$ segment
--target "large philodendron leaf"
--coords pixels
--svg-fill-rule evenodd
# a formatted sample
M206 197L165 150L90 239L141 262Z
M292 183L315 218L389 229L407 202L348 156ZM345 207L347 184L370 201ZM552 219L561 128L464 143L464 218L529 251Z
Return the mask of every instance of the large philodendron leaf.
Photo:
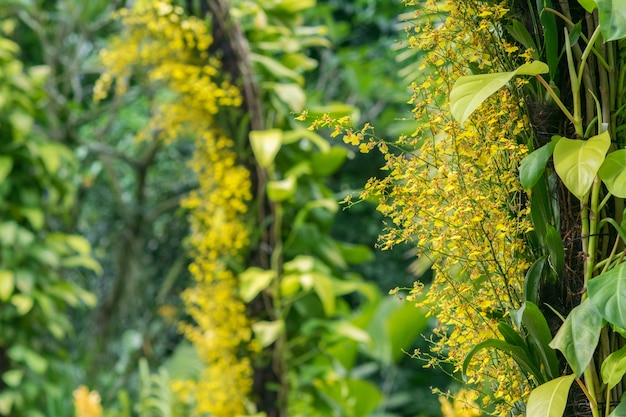
M596 307L604 319L612 324L622 328L626 328L626 264L621 264L616 267L588 281L587 288L589 299Z
M569 390L575 378L575 375L570 375L559 377L537 387L530 394L526 409L526 417L562 417L566 406Z
M626 37L626 0L595 0L598 7L599 24L602 35L605 41L617 40Z
M592 358L599 339L602 326L602 317L594 305L587 299L572 310L550 344L552 348L560 350L563 354L576 376L580 377L588 365Z
M599 176L605 184L610 192L617 197L622 198L626 198L626 149L620 149L607 155L605 160L598 172Z
M561 138L556 145L553 154L555 169L557 173L567 188L580 200L588 193L599 170L605 159L605 156L610 146L611 141L608 131L587 140L578 140L565 138Z
M461 123L464 123L475 110L490 96L508 83L515 75L535 75L547 73L549 69L545 63L538 61L534 61L528 64L524 64L514 71L488 74L480 74L460 77L456 82L450 94L450 107L452 116Z

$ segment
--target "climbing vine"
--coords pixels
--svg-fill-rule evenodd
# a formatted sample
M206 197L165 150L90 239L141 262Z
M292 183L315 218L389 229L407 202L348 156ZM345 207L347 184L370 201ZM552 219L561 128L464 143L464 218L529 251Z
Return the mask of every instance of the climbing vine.
M122 34L111 41L111 46L102 52L101 58L108 70L101 76L94 93L96 100L103 99L114 82L115 95L126 94L134 76L146 78L147 88L153 95L153 110L149 124L137 134L137 140L157 140L167 143L180 139L191 137L195 144L195 153L190 165L198 178L198 186L182 204L189 211L192 232L189 242L192 261L189 268L195 284L181 294L186 311L192 321L181 323L181 331L194 346L204 366L197 380L174 380L172 388L180 402L195 415L233 416L245 413L247 397L251 389L252 373L249 355L251 332L244 305L238 296L235 270L248 243L248 228L244 218L251 195L250 174L237 160L233 141L220 126L218 114L222 108L241 106L242 101L238 91L221 72L221 63L209 50L213 42L209 26L202 20L185 14L183 9L168 1L153 2L139 2L131 9L123 9L118 13L123 29Z

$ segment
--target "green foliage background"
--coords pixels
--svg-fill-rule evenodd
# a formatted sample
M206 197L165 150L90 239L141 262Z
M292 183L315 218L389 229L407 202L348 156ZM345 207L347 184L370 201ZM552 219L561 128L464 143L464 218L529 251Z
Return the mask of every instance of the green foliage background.
M92 87L102 70L97 53L121 27L110 19L110 13L124 5L122 1L12 1L0 5L4 37L0 39L2 103L0 110L0 220L2 255L0 259L1 372L0 413L6 415L73 416L69 398L80 383L98 390L109 415L176 415L167 392L167 379L195 363L175 324L185 316L178 294L189 285L186 238L189 232L185 212L179 208L180 199L198 184L186 164L193 152L193 144L184 139L172 144L135 141L134 135L147 121L154 92L137 76L124 99L93 104ZM373 204L363 203L347 210L336 207L311 210L306 222L312 235L301 235L285 252L286 263L309 255L333 282L358 282L359 291L303 293L286 319L289 339L298 341L300 348L286 353L291 364L287 379L294 395L289 406L303 415L378 416L439 415L439 406L429 387L447 385L447 378L421 369L421 364L409 357L413 348L425 345L417 335L430 325L419 311L384 294L395 286L410 286L414 279L407 247L384 253L373 248L383 223ZM319 112L349 109L363 121L375 121L379 134L389 137L405 130L410 122L397 119L400 114L411 120L406 87L412 56L399 57L403 35L398 18L405 9L401 2L348 1L323 1L303 14L306 23L326 26L331 47L306 47L306 55L320 62L303 76L307 108ZM372 155L358 157L338 140L329 143L347 158L335 170L299 179L297 191L285 205L285 235L310 202L339 201L379 172L381 160ZM281 173L320 157L307 140L282 147L275 164ZM296 127L294 106L269 93L263 98L265 106L274 106L274 124L285 130ZM320 376L342 377L343 386L319 386ZM330 316L323 306L331 297L338 308ZM263 73L265 83L288 83ZM149 414L157 401L162 414ZM190 7L196 14L201 4Z

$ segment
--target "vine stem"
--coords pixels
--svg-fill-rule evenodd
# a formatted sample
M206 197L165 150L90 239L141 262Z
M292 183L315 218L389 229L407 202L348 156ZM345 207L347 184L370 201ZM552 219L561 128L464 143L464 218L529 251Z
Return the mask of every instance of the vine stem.
M565 115L572 124L575 124L575 120L573 115L569 111L545 79L540 75L534 75L538 80L544 87L548 93L560 109Z

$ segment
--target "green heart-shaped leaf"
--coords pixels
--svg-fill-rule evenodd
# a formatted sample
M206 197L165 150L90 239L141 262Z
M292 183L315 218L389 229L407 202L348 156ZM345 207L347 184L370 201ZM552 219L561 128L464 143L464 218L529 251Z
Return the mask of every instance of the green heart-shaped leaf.
M556 145L553 154L554 158L555 170L565 185L578 199L582 200L589 191L597 174L600 167L604 161L606 153L610 146L611 141L608 131L587 140L577 140L565 138L561 138Z
M568 363L576 375L581 376L592 358L599 339L602 323L602 317L593 304L587 299L572 310L550 344L552 348L560 350L565 357Z
M526 417L562 417L564 412L570 387L576 376L572 374L554 379L534 389L530 394L526 409Z
M605 160L597 173L612 194L620 198L626 198L626 149L620 149L607 155Z

